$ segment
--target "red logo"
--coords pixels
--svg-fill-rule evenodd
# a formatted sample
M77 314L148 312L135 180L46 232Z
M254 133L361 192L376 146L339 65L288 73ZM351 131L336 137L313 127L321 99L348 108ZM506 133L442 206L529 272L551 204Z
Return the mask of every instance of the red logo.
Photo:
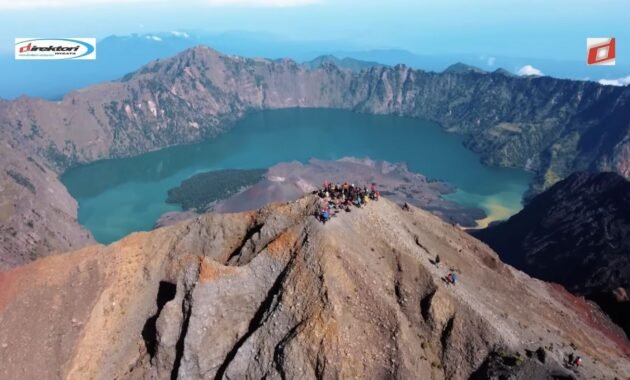
M616 43L615 38L587 38L587 65L615 65L616 61Z
M19 52L21 53L28 52L31 50L31 43L30 43L27 45L23 46L19 48Z

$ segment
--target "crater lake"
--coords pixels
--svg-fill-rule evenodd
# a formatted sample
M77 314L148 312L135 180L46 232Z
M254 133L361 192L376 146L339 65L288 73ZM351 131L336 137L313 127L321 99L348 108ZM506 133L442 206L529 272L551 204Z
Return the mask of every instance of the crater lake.
M481 162L479 156L463 146L462 137L445 131L436 123L418 119L389 115L372 115L332 109L284 109L255 112L245 117L224 133L215 138L197 144L171 147L129 158L109 159L73 168L65 172L60 178L79 205L78 220L102 243L110 243L132 232L150 230L158 218L165 212L180 210L180 206L166 203L167 191L193 175L210 170L266 168L281 162L296 161L306 162L312 158L331 160L351 156L406 163L410 171L422 174L432 179L445 181L457 189L444 197L463 205L479 207L487 213L488 217L478 222L480 226L509 217L520 210L522 197L528 186L532 175L524 170L484 166Z

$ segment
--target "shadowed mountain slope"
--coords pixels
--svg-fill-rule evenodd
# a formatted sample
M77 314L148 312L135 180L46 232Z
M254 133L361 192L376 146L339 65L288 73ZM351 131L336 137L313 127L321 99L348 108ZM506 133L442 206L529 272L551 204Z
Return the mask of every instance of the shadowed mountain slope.
M562 284L571 291L597 301L626 332L630 334L630 301L626 293L630 288L630 182L616 173L602 173L596 174L576 173L534 198L522 211L505 222L473 233L477 237L486 242L501 255L502 260L535 277Z

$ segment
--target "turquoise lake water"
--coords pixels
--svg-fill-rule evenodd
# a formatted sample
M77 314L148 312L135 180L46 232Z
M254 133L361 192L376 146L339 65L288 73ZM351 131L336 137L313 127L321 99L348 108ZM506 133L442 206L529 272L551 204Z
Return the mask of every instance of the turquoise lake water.
M479 206L490 215L479 224L507 217L521 209L521 199L531 179L531 174L521 170L490 167L481 164L478 156L464 147L460 136L446 133L435 123L405 117L361 114L348 111L324 109L286 109L254 113L239 122L227 132L212 140L192 145L172 147L130 158L106 160L68 170L61 178L71 194L79 203L79 222L91 231L100 243L109 243L135 231L150 230L159 216L165 212L179 210L179 206L166 204L167 191L192 175L208 170L265 168L281 162L297 160L305 162L312 158L332 160L347 156L363 157L394 162L406 162L410 170L434 179L444 180L459 189L445 198L470 206Z

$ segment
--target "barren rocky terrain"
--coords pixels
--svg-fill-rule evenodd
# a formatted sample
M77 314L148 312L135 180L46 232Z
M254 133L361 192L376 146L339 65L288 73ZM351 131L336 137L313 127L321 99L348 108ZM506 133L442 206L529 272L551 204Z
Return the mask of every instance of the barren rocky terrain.
M609 315L630 334L630 301L628 294L630 287L630 182L616 173L575 173L536 197L519 213L505 222L484 230L473 232L475 236L486 242L501 255L502 260L540 279L560 283L573 292L598 302Z
M10 379L69 379L352 378L404 378L449 379L487 378L502 375L518 378L609 379L630 377L630 345L623 335L594 307L557 286L538 281L502 263L487 246L455 227L420 209L405 211L386 198L350 213L342 213L323 225L312 216L319 207L319 198L307 197L290 204L272 204L259 211L236 214L206 214L195 219L146 233L137 233L109 246L95 245L70 253L48 257L0 274L0 377ZM582 356L585 364L578 370L564 368L563 363L571 352ZM457 285L447 285L442 279L449 272L459 273ZM442 262L437 266L431 262L439 253Z

